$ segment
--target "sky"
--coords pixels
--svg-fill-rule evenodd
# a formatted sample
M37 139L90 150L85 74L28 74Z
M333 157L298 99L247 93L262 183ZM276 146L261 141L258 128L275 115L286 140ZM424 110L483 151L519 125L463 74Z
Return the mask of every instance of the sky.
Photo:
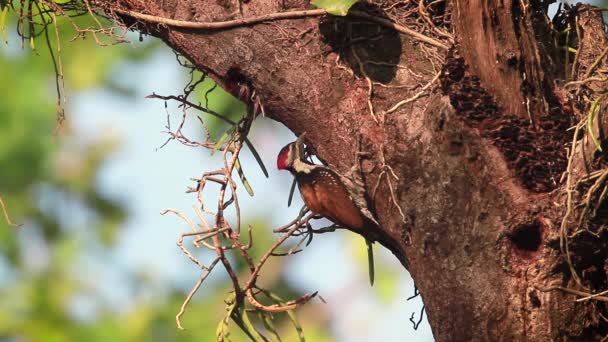
M194 196L183 191L192 183L190 179L217 165L218 161L211 158L206 151L186 147L176 142L159 149L168 136L164 134L167 114L162 101L143 98L149 94L180 94L187 79L169 49L160 49L145 63L120 63L112 72L113 81L136 89L135 97L123 97L98 89L71 94L67 101L77 141L86 141L100 135L121 141L118 148L103 165L97 183L104 193L122 203L128 210L129 216L121 229L118 242L110 258L97 258L94 253L82 263L100 265L92 270L110 281L93 284L109 304L118 303L126 310L135 289L128 286L107 288L100 284L113 284L132 274L144 271L153 284L148 295L169 288L179 288L187 291L198 279L200 272L174 244L187 227L173 215L160 216L160 211L168 206L193 215ZM345 231L317 236L311 245L303 252L290 257L288 278L303 293L318 291L326 301L332 316L331 330L337 341L433 341L426 318L416 332L408 319L413 312L419 313L422 304L419 299L405 301L414 293L413 283L409 275L389 252L382 248L375 247L376 264L381 264L381 268L398 275L394 297L388 301L381 299L369 284L366 265L355 265L354 249L363 247L363 238L357 248L356 235ZM276 170L276 155L282 146L294 140L295 136L283 125L263 117L255 122L250 138L261 154L270 174L267 180L255 165L250 153L246 152L243 163L256 195L252 199L245 193L240 195L244 221L260 215L270 218L273 226L281 225L295 217L302 203L297 195L290 209L285 204L292 178L289 173ZM73 307L81 316L94 315L94 307L85 301L76 299ZM181 113L169 105L169 117L176 120ZM196 127L188 127L193 134ZM197 295L204 295L204 289Z

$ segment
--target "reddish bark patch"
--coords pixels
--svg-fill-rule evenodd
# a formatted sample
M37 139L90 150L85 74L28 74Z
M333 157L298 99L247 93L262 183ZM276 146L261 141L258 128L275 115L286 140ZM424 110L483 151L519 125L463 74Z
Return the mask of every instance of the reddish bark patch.
M448 95L457 115L461 117L468 126L478 129L482 136L491 140L502 152L509 166L527 189L536 192L547 192L556 188L561 174L565 169L567 161L563 148L570 140L570 135L565 131L571 126L571 117L563 112L558 106L552 107L548 114L540 117L537 122L532 122L527 118L523 118L511 113L504 113L494 99L482 86L478 77L469 74L464 59L458 56L455 52L451 51L442 74L442 90ZM519 86L515 84L513 91L520 91Z

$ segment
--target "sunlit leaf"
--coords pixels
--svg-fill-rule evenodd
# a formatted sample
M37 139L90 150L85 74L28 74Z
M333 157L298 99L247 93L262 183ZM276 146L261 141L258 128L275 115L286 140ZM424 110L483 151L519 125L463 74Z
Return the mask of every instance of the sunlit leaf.
M238 158L237 158L235 162L235 167L240 178L245 188L249 194L250 196L254 196L254 192L244 174L242 167Z
M227 312L224 318L219 322L216 332L217 341L222 341L229 340L229 321L236 307L236 301L233 294L231 297L226 300L227 306L226 310Z
M0 37L7 43L8 39L6 27L6 21L7 15L9 8L5 7L1 9L0 16ZM0 7L4 7L1 4Z
M268 333L270 340L274 342L281 342L281 339L275 328L274 323L274 321L271 313L269 312L262 311L258 311L258 313L262 322Z
M288 310L287 312L288 316L298 335L299 339L300 342L305 342L305 339L304 332L293 310ZM274 300L279 304L284 303L284 300L279 296L271 292L265 291L264 290L264 294L265 294Z
M268 178L269 176L268 172L259 154L252 144L248 139L244 139L247 146L250 150L265 176Z
M211 155L215 155L214 154L225 142L231 135L234 131L234 127L231 127L219 138L211 152Z
M312 4L319 8L325 9L328 13L339 16L346 16L349 10L358 0L312 0Z
M244 332L248 334L248 336L254 340L255 341L265 342L266 340L259 332L249 318L248 311L244 309L241 309L240 312L239 318L241 319L242 325L245 327Z
M374 265L373 246L373 242L367 239L366 240L367 251L368 259L368 270L370 285L373 286L374 284L374 272L375 274Z

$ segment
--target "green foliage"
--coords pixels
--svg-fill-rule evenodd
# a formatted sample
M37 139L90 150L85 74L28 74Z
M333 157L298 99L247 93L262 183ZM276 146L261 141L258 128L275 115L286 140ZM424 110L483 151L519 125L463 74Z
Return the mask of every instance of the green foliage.
M53 86L56 75L52 57L57 63L61 59L66 81L72 91L88 89L108 82L109 69L118 61L145 59L158 43L144 45L138 51L125 45L104 49L98 47L93 39L80 39L70 44L75 35L73 25L65 18L57 18L57 28L49 26L52 39L47 40L43 30L34 32L23 50L14 49L19 43L14 33L7 30L16 27L19 8L14 11L3 1L0 16L0 35L5 40L11 39L10 45L0 45L0 67L3 76L0 82L0 109L0 193L13 222L28 224L20 228L9 226L3 216L0 220L0 259L15 277L0 284L0 336L35 341L102 340L133 340L126 334L122 320L111 312L101 313L98 321L91 323L76 320L66 308L76 295L89 291L74 271L75 264L86 252L84 241L66 227L70 222L65 220L65 212L60 203L73 200L95 217L88 222L88 228L96 233L99 242L112 245L118 227L127 215L121 205L101 194L95 184L99 167L116 146L116 142L102 138L93 138L88 142L72 143L72 132L68 121L57 132L57 95ZM26 259L44 258L42 270L31 270ZM88 15L72 19L84 27L96 25L95 21ZM31 245L30 238L38 239L41 245ZM167 321L167 327L172 326L173 321ZM94 246L96 241L85 241ZM20 234L26 239L17 239ZM57 53L61 45L61 56ZM43 246L42 252L36 249Z
M2 10L7 9L10 4L11 6L11 2L9 2L9 0L0 0L0 10Z
M375 273L375 269L373 251L373 242L370 241L366 239L366 243L368 259L368 275L371 287L374 283Z
M0 191L13 221L29 223L23 228L15 228L0 219L0 256L5 256L17 278L0 287L0 336L37 341L215 341L215 325L222 320L221 305L225 298L228 286L224 283L205 289L205 293L192 300L183 319L186 332L176 329L174 316L185 297L185 292L176 292L167 297L157 296L153 304L137 299L133 310L121 312L100 302L95 292L78 277L77 263L87 252L88 246L102 243L111 248L117 229L127 216L120 204L102 195L95 184L99 168L119 143L113 139L95 138L88 144L73 140L69 116L60 133L56 135L56 95L51 85L55 76L49 53L37 42L38 51L22 50L12 53L6 48L0 49L0 65L4 73L0 91L11 96L0 96L0 135L4 138L0 148ZM138 51L122 45L100 48L89 39L72 44L61 38L62 56L67 88L75 91L105 85L111 88L109 70L116 62L144 58L143 50L152 51L158 44L148 44ZM85 240L66 228L61 216L62 209L55 203L57 197L74 199L95 217L87 229L96 233L96 241ZM28 234L41 235L44 246L49 250L49 259L42 271L33 272L28 269L24 260L31 251L17 238L20 229L27 229ZM252 327L265 327L266 331L281 334L284 324L295 318L292 312L268 326L268 315L260 317L259 313L240 310L241 323L253 333ZM100 304L93 321L81 320L67 309L74 298L83 295ZM260 220L256 225L256 242L251 254L259 258L273 241L264 220ZM280 288L280 293L291 297L295 295L281 277L276 277L264 285ZM243 115L239 104L232 109L218 104L235 121ZM238 328L223 332L237 342L248 339ZM40 187L50 200L50 207L40 207ZM267 172L253 146L246 140L247 146L258 160L263 171ZM70 30L65 21L59 20L62 38ZM235 125L217 119L215 125L230 125L225 129L234 133ZM273 263L268 266L279 274L283 263ZM246 265L239 265L237 271L244 272ZM328 340L325 332L319 331L318 335ZM231 98L226 93L217 96ZM141 284L145 279L136 279Z
M217 85L210 77L205 77L203 82L196 87L192 95L201 103L203 107L211 109L215 113L220 116L213 115L204 117L204 121L211 140L217 140L221 137L223 132L230 132L234 130L234 124L246 115L246 108L244 104L233 96L217 86ZM198 71L194 71L192 77L195 80L203 78L203 74Z
M329 13L338 16L347 16L349 9L359 0L312 0L312 4L319 8L325 9Z
M252 189L250 184L246 178L244 174L244 172L240 163L239 159L237 158L235 162L235 167L240 178L245 188L250 196L254 196L254 194L253 189Z
M0 39L4 40L7 43L8 39L6 27L6 20L9 9L8 6L4 7L0 2Z
M199 117L199 120L204 123L208 136L211 141L215 141L215 145L211 152L212 155L225 144L230 142L238 135L238 124L242 118L246 115L246 106L236 98L217 86L215 82L198 71L192 71L191 80L203 79L203 81L194 89L193 94L199 101L203 105L199 106L208 114L204 120ZM269 177L268 172L261 157L249 139L245 137L244 142L258 164L265 177ZM253 196L253 191L246 179L239 164L237 169L245 187L250 195ZM221 136L217 134L224 132Z
M245 142L246 145L254 157L260 168L265 176L266 177L268 178L269 176L268 172L259 154L252 144L247 138Z
M287 314L291 323L294 327L298 337L298 340L302 342L305 341L304 333L301 324L300 324L298 319L297 319L293 310L288 310ZM280 303L284 301L283 299L276 294L266 292L266 294L278 303ZM270 313L266 313L267 316Z

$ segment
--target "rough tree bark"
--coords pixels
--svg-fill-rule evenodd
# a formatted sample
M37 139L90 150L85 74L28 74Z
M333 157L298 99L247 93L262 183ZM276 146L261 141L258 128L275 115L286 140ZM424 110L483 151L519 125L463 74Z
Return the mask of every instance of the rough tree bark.
M560 179L568 164L566 147L571 146L573 131L568 129L582 119L588 107L585 102L571 103L560 79L582 80L608 63L602 51L608 45L600 13L581 6L552 23L546 18L547 2L529 0L426 2L385 0L359 6L357 10L393 20L433 37L450 48L430 45L359 16L340 18L324 16L275 21L220 30L196 30L163 25L121 14L124 23L137 23L139 30L156 35L222 84L234 70L250 81L263 100L267 115L299 134L306 131L310 143L321 160L343 172L351 167L357 136L362 138L364 150L372 154L364 163L367 187L383 232L397 247L395 253L408 259L408 267L424 299L433 334L438 341L532 341L597 339L608 332L605 307L596 301L575 303L573 294L559 290L540 292L550 286L577 287L559 246L560 225L566 209L566 182ZM304 0L216 0L100 1L96 4L107 11L118 8L160 17L195 22L215 22L312 7ZM589 291L606 289L604 234L571 249L573 256L585 249L593 250L593 257L575 259L574 267ZM569 45L579 48L574 72L564 60L564 36L557 33L570 25ZM573 183L585 175L580 158L573 158L571 173ZM596 169L605 166L605 158L591 153L594 145L586 144L588 158L594 160ZM588 96L607 84L585 82ZM404 98L409 100L394 111L388 110ZM374 82L371 97L368 82Z

